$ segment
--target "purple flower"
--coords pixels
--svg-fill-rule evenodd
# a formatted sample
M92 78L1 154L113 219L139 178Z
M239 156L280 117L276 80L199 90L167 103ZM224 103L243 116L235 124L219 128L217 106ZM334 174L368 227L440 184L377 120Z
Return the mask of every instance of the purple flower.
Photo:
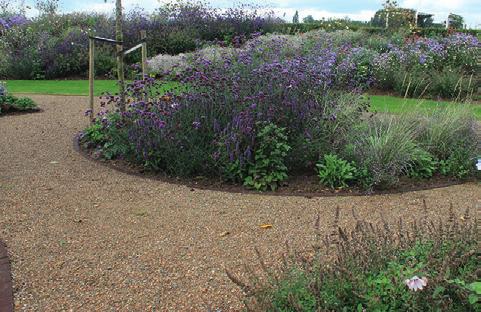
M421 54L419 58L419 62L422 66L423 65L425 64L427 59L425 54Z
M195 121L192 123L192 127L197 130L201 127L201 123L199 121Z

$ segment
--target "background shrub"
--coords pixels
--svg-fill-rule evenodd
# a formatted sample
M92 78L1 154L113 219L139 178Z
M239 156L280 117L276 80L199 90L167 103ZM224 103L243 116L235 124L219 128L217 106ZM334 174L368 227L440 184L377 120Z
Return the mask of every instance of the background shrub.
M365 123L361 123L351 135L351 140L345 152L348 159L352 159L357 163L359 167L367 169L368 173L372 178L373 185L377 187L389 187L395 185L401 175L405 174L411 163L417 147L415 140L415 126L406 119L391 116L389 117L375 117L368 119Z
M418 126L416 139L423 148L431 154L438 160L447 160L453 155L464 155L463 163L471 162L474 168L474 158L477 152L477 136L475 130L475 126L476 122L467 107L461 105L456 107L443 107L428 113L419 120L419 116L415 116L407 117L416 122Z

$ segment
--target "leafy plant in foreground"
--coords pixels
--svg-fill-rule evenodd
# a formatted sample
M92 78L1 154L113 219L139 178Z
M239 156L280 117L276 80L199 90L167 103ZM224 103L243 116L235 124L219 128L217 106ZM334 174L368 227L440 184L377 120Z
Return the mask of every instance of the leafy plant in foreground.
M438 167L438 163L436 159L428 152L418 147L413 155L413 159L407 173L408 176L414 178L419 178L424 179L432 177Z
M356 173L356 168L353 162L350 163L340 158L334 154L325 154L322 162L321 162L316 165L318 170L318 176L321 183L332 188L344 188L348 187L348 183L355 179Z
M280 128L271 123L262 127L256 137L258 146L255 152L254 162L248 165L247 175L244 179L244 185L250 188L264 191L268 189L276 190L284 180L288 177L287 173L288 169L284 162L288 152L291 148L287 143L287 138L284 128Z
M480 262L478 248L479 228L468 210L460 217L455 215L451 206L448 220L437 223L427 219L427 207L425 203L424 217L406 224L403 219L395 226L384 221L374 224L356 217L355 227L340 227L339 208L329 233L321 233L320 216L316 222L316 241L313 251L293 252L288 248L283 258L283 264L277 269L272 269L256 248L261 265L259 270L249 270L250 279L245 281L228 271L227 276L246 293L245 305L248 311L457 311L479 311L481 307L480 301Z
M106 137L105 133L102 131L103 129L101 122L97 121L85 129L83 133L84 134L84 138L90 143L97 145L105 143Z

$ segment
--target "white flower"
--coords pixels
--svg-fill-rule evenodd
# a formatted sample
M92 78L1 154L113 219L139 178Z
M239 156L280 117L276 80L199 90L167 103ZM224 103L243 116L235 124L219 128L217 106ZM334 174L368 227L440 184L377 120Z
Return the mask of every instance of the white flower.
M476 166L478 171L481 171L481 159L480 157L477 161Z
M413 291L422 290L427 284L427 278L424 277L420 278L418 276L414 276L414 277L405 280L405 283L410 290L415 290Z

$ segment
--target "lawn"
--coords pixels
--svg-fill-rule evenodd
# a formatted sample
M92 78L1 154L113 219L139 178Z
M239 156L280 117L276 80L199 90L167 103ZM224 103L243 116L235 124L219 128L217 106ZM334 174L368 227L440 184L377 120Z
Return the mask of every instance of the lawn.
M29 94L39 94L62 95L88 95L89 91L89 84L88 80L7 80L7 90L14 94L18 93ZM94 85L95 95L97 96L106 91L113 92L117 91L116 80L96 80Z
M36 94L67 95L88 95L88 80L9 80L7 83L7 88L11 93ZM377 112L400 113L406 112L413 109L413 107L430 110L434 109L437 107L448 105L460 105L452 102L439 101L423 99L407 99L385 95L371 95L371 100L372 110ZM97 80L94 87L96 96L102 95L101 93L107 91L113 93L117 91L116 81L112 80ZM481 119L481 105L477 104L472 104L471 106L473 113L479 121Z
M401 113L410 111L414 108L419 109L432 110L438 107L442 107L448 105L461 105L458 103L446 101L439 101L424 99L406 99L399 97L384 95L370 95L371 101L371 110L376 112ZM468 104L471 108L476 119L481 120L481 104Z

